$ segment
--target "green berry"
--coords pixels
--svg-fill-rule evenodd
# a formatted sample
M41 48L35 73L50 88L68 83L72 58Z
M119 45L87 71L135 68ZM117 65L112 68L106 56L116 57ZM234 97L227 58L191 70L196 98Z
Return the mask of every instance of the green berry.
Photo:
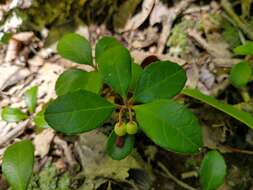
M128 134L133 135L137 133L138 129L137 123L133 121L132 122L128 122L126 125L126 130Z
M124 123L118 123L120 122L116 123L114 127L114 131L116 134L116 135L120 136L124 136L126 133L126 124Z

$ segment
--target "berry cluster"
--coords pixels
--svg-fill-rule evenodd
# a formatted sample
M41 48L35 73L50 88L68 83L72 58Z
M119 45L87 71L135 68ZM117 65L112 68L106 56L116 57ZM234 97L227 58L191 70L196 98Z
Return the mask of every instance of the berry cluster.
M117 122L114 127L114 133L115 131L116 135L121 136L123 136L127 134L132 135L136 134L138 130L138 127L136 122L132 121L131 121L127 123L123 122Z

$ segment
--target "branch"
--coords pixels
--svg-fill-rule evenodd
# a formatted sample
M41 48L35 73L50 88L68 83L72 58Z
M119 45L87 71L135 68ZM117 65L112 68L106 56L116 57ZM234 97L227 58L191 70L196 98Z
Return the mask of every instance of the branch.
M161 162L158 162L158 166L165 172L164 176L169 178L171 179L180 186L184 188L184 189L191 190L199 190L195 188L194 188L189 185L178 179L173 175L172 174Z

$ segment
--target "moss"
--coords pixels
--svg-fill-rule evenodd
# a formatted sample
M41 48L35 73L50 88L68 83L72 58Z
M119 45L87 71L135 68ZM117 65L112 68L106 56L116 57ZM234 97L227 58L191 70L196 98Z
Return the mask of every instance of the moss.
M47 163L43 169L37 174L34 175L31 180L28 190L47 190L51 189L58 190L69 190L70 182L70 177L68 173L62 173L59 171L57 169L55 165L48 163Z
M168 41L167 46L171 47L175 49L177 49L177 52L175 52L179 54L183 53L187 53L188 43L187 29L192 28L194 27L196 23L194 21L190 20L183 20L183 21L176 25L175 26L172 30L172 34Z
M23 12L27 17L25 20L24 26L22 27L27 27L27 28L39 31L45 27L50 26L52 25L57 26L64 24L71 21L72 20L77 16L80 10L79 6L78 5L79 0L53 0L55 1L47 0L34 0L32 5L27 11Z

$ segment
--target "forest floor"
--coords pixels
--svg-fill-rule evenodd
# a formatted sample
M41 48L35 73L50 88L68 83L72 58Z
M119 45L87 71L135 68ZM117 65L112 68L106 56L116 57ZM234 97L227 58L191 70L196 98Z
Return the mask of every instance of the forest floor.
M218 190L253 190L253 131L246 126L225 114L209 106L192 99L180 95L180 99L196 114L203 128L203 134L204 148L199 155L183 155L167 151L155 145L142 134L138 135L135 151L125 159L120 161L114 161L103 154L107 129L113 127L109 120L101 129L78 136L63 136L50 128L42 129L35 126L34 122L28 120L17 123L8 123L0 120L0 164L4 152L9 145L22 139L31 139L35 146L36 158L34 172L29 189L34 190L66 190L70 189L89 190L97 189L102 190L118 189L163 190L200 189L198 177L198 170L204 154L208 149L217 149L222 152L227 164L228 173L224 185ZM113 25L108 21L91 23L87 25L79 24L73 30L86 37L94 45L101 36L108 35L116 36L130 51L135 63L145 65L157 59L172 61L184 67L187 72L187 87L197 88L204 93L216 97L220 100L232 104L237 104L247 108L249 112L253 112L251 101L245 103L241 91L230 84L228 77L232 66L244 59L234 55L232 49L248 40L253 40L253 30L245 30L245 26L237 22L237 12L240 7L240 2L232 4L227 0L221 1L198 1L190 0L174 1L174 3L164 3L159 0L145 0L140 2L128 13L127 5L120 7L120 11L114 14ZM35 85L39 86L37 113L51 99L56 97L54 89L57 77L65 70L76 65L60 57L56 52L56 41L61 31L71 26L63 25L58 30L45 24L39 32L33 28L29 30L20 23L3 21L6 17L1 15L14 14L13 7L14 1L9 1L0 5L0 16L3 24L2 31L6 26L13 34L8 43L0 46L0 107L10 106L25 108L23 95L26 90ZM15 8L22 12L31 9L28 1L24 0L17 3ZM253 16L243 12L246 25L253 27ZM8 189L6 181L0 172L0 190ZM124 14L120 14L121 10L128 18L124 24L118 22L117 17L124 19ZM250 97L253 92L253 87L251 82L248 86ZM82 66L82 68L89 70L88 66ZM55 25L51 21L50 26ZM61 17L57 14L55 18ZM102 13L98 11L101 17Z

